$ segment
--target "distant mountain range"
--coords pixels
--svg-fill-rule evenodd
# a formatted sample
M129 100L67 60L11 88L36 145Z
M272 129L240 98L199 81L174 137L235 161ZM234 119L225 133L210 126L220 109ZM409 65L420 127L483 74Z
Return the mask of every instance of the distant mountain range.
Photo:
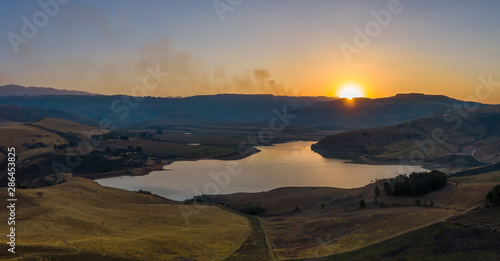
M0 87L0 96L21 96L26 95L30 96L47 95L97 95L88 92L69 90L61 90L53 88L43 87L25 87L17 85L5 85Z
M26 96L8 96L0 97L0 105L12 105L20 107L38 108L74 116L74 120L88 125L89 120L98 122L104 119L111 121L118 128L146 129L167 128L174 126L227 125L244 125L249 124L268 125L271 118L283 113L285 106L290 117L289 125L328 130L347 130L376 127L396 124L406 121L439 113L463 102L445 96L414 94L399 94L393 97L377 99L360 98L351 100L328 97L296 97L261 95L220 94L179 98L164 98L146 97L139 99L130 96L80 95L48 95ZM54 114L54 118L63 117Z
M0 97L0 105L13 105L21 107L26 107L59 110L76 116L93 119L97 121L108 119L112 121L115 126L126 128L167 128L173 125L196 125L219 124L229 125L254 124L269 124L269 119L275 115L274 110L282 111L286 105L288 110L295 110L312 106L313 104L332 100L334 98L324 97L293 97L265 95L218 94L220 95L197 96L182 98L164 98L144 97L139 100L129 96L107 96L99 95L95 96L55 95L29 96L18 96Z
M392 97L375 99L359 98L351 100L343 99L320 103L315 104L311 107L305 108L296 112L298 120L295 123L315 126L316 128L338 130L347 130L385 126L395 124L417 118L440 113L453 106L462 104L462 101L454 99L441 95L405 94L398 94ZM475 104L479 106L486 106L481 104Z

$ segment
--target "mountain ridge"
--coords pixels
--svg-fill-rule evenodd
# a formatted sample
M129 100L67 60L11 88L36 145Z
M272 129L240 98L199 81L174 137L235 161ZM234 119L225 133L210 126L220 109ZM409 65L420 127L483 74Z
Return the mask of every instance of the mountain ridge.
M27 96L50 95L100 95L98 94L82 91L71 90L63 89L58 89L50 87L33 87L35 86L28 87L12 84L0 86L0 96L22 96L27 95Z

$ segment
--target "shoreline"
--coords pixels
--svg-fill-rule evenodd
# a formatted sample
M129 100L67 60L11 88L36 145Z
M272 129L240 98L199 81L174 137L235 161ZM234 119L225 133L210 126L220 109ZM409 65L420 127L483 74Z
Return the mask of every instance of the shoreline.
M236 160L244 159L257 153L262 151L254 147L251 147L246 154L235 153L214 157L185 158L180 157L176 158L163 158L165 159L158 158L155 162L143 167L131 169L125 169L117 171L112 172L96 173L77 175L77 177L81 177L93 180L109 178L124 176L144 176L149 174L154 171L158 171L165 170L164 167L172 164L177 161L187 161L210 160L221 160L225 161Z

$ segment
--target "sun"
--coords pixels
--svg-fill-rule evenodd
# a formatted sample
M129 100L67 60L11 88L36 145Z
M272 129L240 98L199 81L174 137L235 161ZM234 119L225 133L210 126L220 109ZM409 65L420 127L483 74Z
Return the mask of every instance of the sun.
M365 95L361 86L357 84L349 83L350 84L345 84L339 87L338 91L337 92L339 97L342 98L346 98L350 100L353 98L360 97L364 97L364 95Z

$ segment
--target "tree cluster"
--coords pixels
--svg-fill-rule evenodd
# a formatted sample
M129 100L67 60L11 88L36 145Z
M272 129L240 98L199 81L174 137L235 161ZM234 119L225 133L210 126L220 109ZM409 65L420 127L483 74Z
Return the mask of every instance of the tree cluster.
M418 196L423 195L437 189L441 188L445 186L447 182L447 176L445 173L435 170L428 172L414 172L409 175L400 175L390 180L390 182L384 182L384 190L388 195L407 196Z
M487 204L495 205L499 205L500 203L500 185L496 185L495 187L486 194L486 198L485 200Z
M251 215L259 215L265 212L265 209L262 207L261 202L252 202L252 203L248 205L244 208L241 211L246 214ZM296 208L296 212L298 207L298 205ZM300 210L299 208L299 210L298 213Z

